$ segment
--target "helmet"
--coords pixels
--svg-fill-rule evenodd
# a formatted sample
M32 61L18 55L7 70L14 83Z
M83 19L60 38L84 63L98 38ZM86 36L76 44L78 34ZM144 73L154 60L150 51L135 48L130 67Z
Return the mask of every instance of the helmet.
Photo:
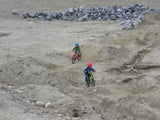
M75 43L76 46L80 45L78 44L80 43Z
M92 67L92 62L89 62L87 63L88 67Z

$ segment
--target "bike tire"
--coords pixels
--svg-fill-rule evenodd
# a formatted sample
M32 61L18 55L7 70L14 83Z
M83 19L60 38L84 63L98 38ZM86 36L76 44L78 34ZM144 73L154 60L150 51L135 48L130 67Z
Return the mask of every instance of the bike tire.
M87 80L87 87L90 87L90 81L88 77Z
M78 61L82 60L81 59L81 52L78 58Z
M76 63L75 62L74 56L73 54L72 60L72 64Z
M95 80L93 78L92 86L95 86Z

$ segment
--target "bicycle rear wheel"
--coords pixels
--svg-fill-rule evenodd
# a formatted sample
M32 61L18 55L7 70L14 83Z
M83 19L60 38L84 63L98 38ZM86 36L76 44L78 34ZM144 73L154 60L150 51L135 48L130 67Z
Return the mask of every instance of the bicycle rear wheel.
M92 84L92 86L95 86L95 79L93 79Z
M78 59L79 62L81 59L81 54L80 52Z

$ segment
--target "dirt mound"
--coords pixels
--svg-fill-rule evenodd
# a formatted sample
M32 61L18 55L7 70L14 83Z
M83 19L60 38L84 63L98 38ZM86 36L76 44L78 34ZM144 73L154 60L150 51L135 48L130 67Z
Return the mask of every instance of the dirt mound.
M146 14L145 16L146 20L151 21L159 21L160 19L160 13L156 13L152 14Z
M136 28L139 28L144 26L156 24L154 23L160 21L160 16L159 18L160 14L160 13L155 13L153 14L148 14L144 15L144 20L140 23L139 24Z
M0 75L0 79L1 83L8 84L8 85L21 86L28 84L46 84L54 78L56 74L53 70L48 69L48 67L56 67L55 65L48 63L45 62L38 59L30 58L24 58L20 59L17 59L1 66L0 68L1 70Z
M129 114L135 118L142 119L146 119L144 118L151 119L158 119L160 117L159 114L159 108L155 109L151 108L153 107L152 102L152 100L151 102L148 96L140 95L135 95L137 96L128 97L124 98L120 100L119 99L119 104L118 104L120 112L121 111L123 111L123 114L127 115Z

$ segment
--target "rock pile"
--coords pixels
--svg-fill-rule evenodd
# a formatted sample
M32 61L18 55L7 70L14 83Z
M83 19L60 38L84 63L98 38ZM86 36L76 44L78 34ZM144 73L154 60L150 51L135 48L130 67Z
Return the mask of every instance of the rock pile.
M52 13L48 13L44 11L42 12L39 11L25 12L23 15L24 18L33 18L42 20L47 21L57 20L74 21L79 21L81 22L91 20L126 20L126 21L122 23L122 29L129 29L133 28L133 26L137 24L143 20L143 15L147 13L151 13L160 12L146 5L136 4L128 7L118 6L110 6L106 8L101 6L97 7L86 8L85 9L83 5L80 6L80 8L71 8L67 11L63 13L62 12L58 13L54 12Z
M129 30L133 28L133 27L139 23L140 23L144 20L144 16L143 15L145 14L143 14L139 15L137 18L133 18L130 20L122 21L121 24L122 26L122 30L126 29Z

